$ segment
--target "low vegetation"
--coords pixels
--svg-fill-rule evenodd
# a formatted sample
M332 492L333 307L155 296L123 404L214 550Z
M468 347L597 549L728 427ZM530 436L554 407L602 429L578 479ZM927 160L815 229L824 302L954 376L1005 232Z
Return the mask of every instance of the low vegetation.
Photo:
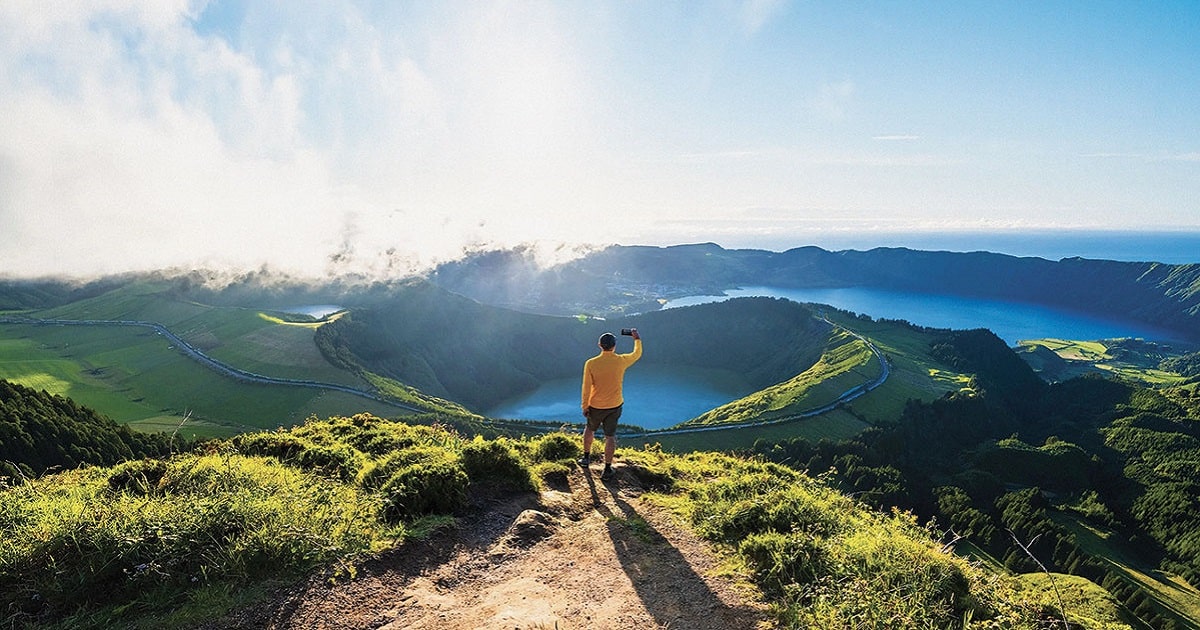
M797 416L832 404L843 394L878 378L882 368L874 354L867 344L843 331L834 331L826 345L827 349L813 366L796 376L757 391L747 396L707 412L688 422L683 426L731 424L751 422L768 422L773 420Z
M579 453L578 438L558 433L524 439L468 437L443 425L413 425L361 415L317 420L289 430L248 434L166 458L136 459L109 466L86 467L32 479L0 491L0 600L9 624L84 627L188 627L261 594L261 586L317 571L350 578L358 561L447 524L476 498L536 490L546 476L559 476ZM745 565L786 627L1037 627L1060 614L1038 588L1024 596L1013 579L987 571L951 553L911 515L875 513L820 482L784 466L712 453L677 456L651 448L619 452L629 474L657 490L653 499L675 511L691 527ZM439 417L418 418L435 424Z
M1048 381L1061 381L1077 377L1096 374L1114 376L1152 386L1175 385L1184 382L1188 377L1200 375L1200 369L1193 368L1192 364L1200 354L1182 354L1170 346L1129 338L1094 341L1082 341L1055 339L1041 339L1022 342L1016 350L1036 372Z
M881 509L898 506L942 523L974 548L978 557L991 559L1012 571L1032 572L1042 567L1088 579L1110 592L1121 604L1126 621L1158 628L1194 627L1200 622L1199 557L1200 507L1195 472L1200 456L1200 402L1194 385L1154 389L1132 382L1094 376L1045 385L989 332L951 333L935 344L934 353L963 371L973 373L971 388L928 403L911 401L899 419L838 443L792 439L755 447L765 457L817 473L828 471L838 487Z

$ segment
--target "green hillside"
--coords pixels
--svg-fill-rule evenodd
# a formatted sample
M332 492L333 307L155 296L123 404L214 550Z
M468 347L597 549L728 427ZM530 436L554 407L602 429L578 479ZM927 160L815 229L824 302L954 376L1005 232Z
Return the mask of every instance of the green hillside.
M553 378L574 378L601 331L637 325L653 345L644 362L700 370L752 392L769 389L778 415L814 410L878 375L879 363L860 342L847 357L834 358L850 337L832 334L813 308L764 298L648 313L619 320L536 316L485 306L418 281L360 288L287 287L279 281L257 276L243 284L212 291L201 278L131 278L41 311L14 313L0 327L0 377L72 397L123 423L148 431L179 431L184 435L227 436L257 428L293 425L307 418L365 411L385 416L407 413L406 409L346 392L248 382L206 367L150 328L115 324L123 321L161 324L198 351L233 368L278 379L296 379L338 384L390 397L400 404L428 409L453 409L453 400L480 410ZM910 398L929 400L964 387L969 377L930 356L928 332L897 322L880 322L822 307L818 311L842 329L866 335L886 354L893 373L884 385L850 403L803 421L727 434L663 436L663 443L683 450L718 444L749 446L757 439L845 438L899 413ZM264 303L279 308L302 299L338 301L351 307L324 321L254 307ZM723 412L727 422L758 422L766 417ZM92 323L88 325L35 325L33 319Z
M472 410L483 410L552 379L578 376L583 360L595 352L596 339L604 332L636 326L646 340L645 363L699 368L726 373L758 390L802 373L817 362L827 342L829 325L814 317L811 309L785 300L747 299L605 320L532 315L480 304L426 283L414 283L384 302L363 306L317 330L317 344L345 370L361 369L395 379L429 394L460 402Z
M334 575L353 576L357 567L378 554L421 553L409 543L451 523L475 499L533 492L560 481L579 448L576 438L556 433L532 439L470 439L444 429L416 426L363 415L309 422L288 431L248 434L197 452L62 472L0 491L0 601L12 622L29 627L191 627L270 596L270 586L295 581L310 573L340 567ZM1069 611L1061 611L1043 583L990 572L953 555L909 515L876 513L813 479L783 466L712 453L675 456L656 450L620 450L625 484L649 484L646 497L678 515L679 523L720 547L742 567L783 627L988 627L1039 628L1066 615L1077 628L1120 628L1121 610L1099 592L1071 591Z
M130 459L164 455L183 442L173 443L169 435L140 433L120 425L71 399L36 390L0 379L0 487L6 478L10 480L31 479L53 469L68 469L87 464L110 465Z
M471 415L456 403L480 409L549 378L575 377L601 331L637 326L647 337L646 361L724 372L756 388L745 398L693 421L706 431L629 437L622 443L647 447L621 453L639 480L674 488L661 501L717 543L739 552L789 624L817 624L896 607L862 594L879 588L880 565L862 560L850 530L795 540L794 521L770 520L773 535L759 541L750 530L707 531L713 523L753 521L757 503L735 493L731 516L704 511L692 504L720 505L724 498L687 489L695 478L712 487L745 465L703 454L678 457L663 452L739 451L816 474L883 514L897 507L937 521L964 553L989 563L999 572L1035 573L1039 563L1103 587L1119 605L1072 578L1061 578L1080 603L1065 606L1074 627L1104 627L1140 619L1154 627L1197 627L1200 616L1195 473L1200 404L1194 379L1152 371L1158 368L1190 369L1190 357L1139 342L1071 343L1034 349L1041 364L1061 369L1072 353L1120 366L1106 371L1114 380L1070 377L1049 385L990 331L941 331L775 299L743 299L610 319L538 316L481 304L420 281L339 294L348 311L322 322L281 312L293 296L319 295L315 289L263 297L264 309L247 288L216 292L173 281L142 279L83 293L49 291L38 298L50 308L9 312L0 323L0 376L30 388L71 397L133 427L169 431L189 435L237 437L192 457L186 468L206 471L218 455L244 479L266 474L276 480L249 494L355 495L351 503L378 501L383 481L363 482L384 452L407 450L410 431L380 417L412 413L401 407L346 392L240 380L201 363L153 327L113 322L156 322L223 365L276 379L318 380L443 410L439 416L407 416L464 432L423 434L416 442L460 454L408 453L404 466L441 471L419 483L439 483L440 515L460 509L456 465L467 436L483 433L506 445L533 478L559 477L564 466L540 450L577 449L569 436L511 437L540 432L530 425L495 422ZM409 535L398 529L426 499L409 493L386 514L339 550L253 548L280 570L258 575L232 558L211 590L197 596L209 603L243 589L247 579L296 575L367 554ZM1008 619L1017 627L1035 617L1048 618L1044 583L1026 578L989 592L995 603L964 608L958 595L916 605L934 618ZM95 487L61 500L81 504L129 482L115 470L65 473L64 479ZM832 574L820 579L785 563L794 548L827 555ZM830 582L858 585L866 612L822 589ZM364 411L373 414L264 435L259 429L298 425L311 417L344 417ZM282 519L269 502L233 506L266 522ZM341 517L315 507L317 526L291 521L285 526L354 529L326 519ZM283 471L291 465L325 480L317 491ZM785 506L793 489L756 486L757 493ZM58 465L113 464L83 446L84 455ZM141 592L130 611L167 607ZM887 378L863 396L839 398L878 379L886 364ZM105 609L95 619L120 619L129 612ZM917 535L901 518L884 527ZM785 468L769 468L771 477L792 479ZM866 528L853 511L838 518ZM873 538L890 539L892 530L870 530ZM98 590L121 598L125 585ZM174 606L192 594L165 594ZM217 525L181 518L202 531ZM365 425L387 428L354 438ZM390 488L412 493L416 480ZM865 562L869 575L845 573ZM72 321L73 325L36 323L32 319ZM141 552L107 549L124 559ZM136 517L112 516L136 528ZM205 559L225 553L206 547ZM164 510L198 509L185 503Z
M828 470L838 487L881 509L897 506L933 518L987 557L1014 571L1029 572L1043 564L1052 570L1084 577L1108 590L1134 615L1153 628L1200 627L1199 556L1200 510L1197 503L1196 462L1200 460L1200 397L1194 384L1155 388L1133 381L1087 377L1045 385L998 339L982 330L947 334L935 344L934 354L972 374L971 388L928 402L910 401L898 418L840 442L788 439L754 446L762 456L817 473Z
M70 294L82 298L45 309L12 313L0 325L0 377L55 394L65 395L100 410L117 421L147 431L173 431L187 418L180 431L182 435L227 436L244 431L299 423L311 415L323 416L364 411L386 415L407 413L404 408L347 392L249 381L215 371L183 353L175 344L146 326L119 325L115 322L152 322L165 327L197 350L238 370L273 378L324 382L374 392L377 386L363 377L335 367L326 360L313 340L320 322L249 307L204 305L179 295L176 283L163 280L131 280L84 294ZM88 325L37 325L33 319L92 323Z
M964 253L919 251L902 248L877 248L866 251L828 251L815 247L801 247L783 252L726 249L712 243L663 247L641 246L613 246L547 269L538 268L527 251L485 252L442 265L433 276L434 283L487 303L539 312L614 315L655 309L660 300L691 295L716 294L744 285L795 288L868 287L901 292L967 296L1052 306L1105 317L1142 322L1171 331L1174 338L1200 343L1200 264L1174 265L1149 262L1121 262L1072 258L1056 261L983 252Z
M1150 385L1173 385L1183 383L1191 374L1188 366L1189 358L1196 354L1186 354L1169 346L1138 339L1116 339L1085 341L1053 339L1024 340L1015 350L1047 381L1060 381L1091 374L1112 375Z

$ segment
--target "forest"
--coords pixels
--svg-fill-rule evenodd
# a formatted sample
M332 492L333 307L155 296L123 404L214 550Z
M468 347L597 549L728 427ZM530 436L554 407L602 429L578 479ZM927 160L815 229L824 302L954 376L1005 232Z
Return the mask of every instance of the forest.
M0 483L5 478L14 481L37 477L52 469L72 469L85 464L98 465L112 465L125 460L168 454L171 450L171 437L163 434L136 432L66 398L52 395L0 379Z
M980 330L952 332L935 342L935 352L976 373L970 389L928 403L910 401L900 418L843 442L792 440L777 444L759 443L754 450L766 458L817 474L829 472L843 490L883 510L895 505L936 521L950 539L959 539L1016 572L1040 571L1039 562L1051 570L1085 577L1105 587L1152 628L1188 627L1188 623L1108 558L1118 554L1193 584L1200 583L1200 487L1195 478L1200 459L1200 396L1195 385L1157 390L1106 378L1086 377L1050 385L1040 382L992 332ZM1108 544L1100 546L1090 532L1102 532Z

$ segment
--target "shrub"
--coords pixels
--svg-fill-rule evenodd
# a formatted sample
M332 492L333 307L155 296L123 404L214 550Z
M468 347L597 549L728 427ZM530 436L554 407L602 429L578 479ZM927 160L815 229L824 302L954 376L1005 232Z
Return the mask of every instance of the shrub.
M812 535L804 533L790 533L767 532L751 534L738 545L738 551L750 561L753 568L756 581L769 592L781 594L794 585L807 585L830 571L832 562L826 549Z
M150 494L157 489L168 469L168 464L164 460L150 459L145 459L122 463L115 467L108 478L109 489L115 492L120 492L124 491L144 495Z
M702 534L729 543L736 543L755 533L801 531L823 536L831 535L844 527L844 506L833 496L818 497L796 486L734 500L713 500L706 502L703 498L697 499L698 510L692 519ZM726 490L718 489L718 495Z
M283 462L308 470L347 480L356 477L364 459L354 449L336 440L329 433L315 434L311 427L327 425L311 425L306 425L296 432L257 433L238 436L233 442L242 453L274 457ZM303 437L304 432L315 439Z
M552 461L550 462L541 462L534 465L533 470L534 474L552 488L562 491L569 491L569 476L572 468L559 461Z
M349 447L341 444L332 446L313 446L301 451L294 461L301 468L331 476L344 480L349 480L356 477L362 465L363 457Z
M469 480L457 457L447 451L440 451L441 456L401 467L388 477L379 489L385 500L386 515L390 520L399 521L429 514L450 514L465 505Z
M491 483L520 490L534 490L536 486L528 468L502 438L491 441L485 441L479 437L464 447L461 454L463 465L469 478L473 481Z
M421 445L406 448L393 452L371 465L364 467L359 476L359 483L363 486L369 488L380 488L393 476L399 471L410 466L427 462L433 462L442 460L449 456L448 451L439 447L428 445Z
M578 440L562 433L551 433L538 439L534 448L534 457L540 461L556 461L568 459L574 459L580 456L582 449Z
M290 432L281 432L267 433L242 434L233 439L234 446L242 453L252 455L260 455L274 457L282 461L290 460L308 447L309 443L305 440Z

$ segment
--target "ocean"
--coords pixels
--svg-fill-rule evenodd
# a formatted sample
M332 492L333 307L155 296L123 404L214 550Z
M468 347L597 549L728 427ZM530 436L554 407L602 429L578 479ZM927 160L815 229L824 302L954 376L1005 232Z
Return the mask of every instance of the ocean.
M1027 231L1004 230L1000 231L944 232L849 232L845 231L807 232L802 236L784 239L776 238L746 246L780 251L811 244L832 251L852 249L866 250L878 247L903 247L920 250L965 252L988 251L1022 257L1037 257L1052 260L1074 257L1136 262L1157 262L1173 264L1200 263L1200 231L1167 231L1033 230Z

